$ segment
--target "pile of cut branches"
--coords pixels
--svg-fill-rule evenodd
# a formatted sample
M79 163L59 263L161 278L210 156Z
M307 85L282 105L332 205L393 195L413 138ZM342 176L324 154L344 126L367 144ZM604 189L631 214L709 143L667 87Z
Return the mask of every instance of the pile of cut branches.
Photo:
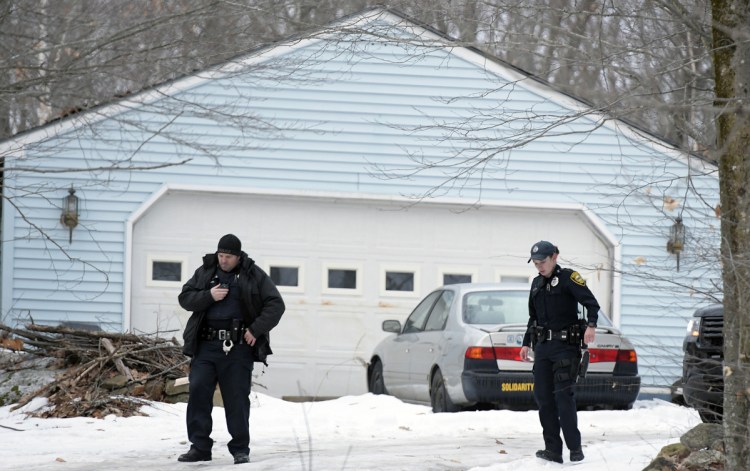
M188 359L182 354L181 347L174 338L170 340L157 337L72 329L68 327L55 327L31 324L24 329L14 328L0 324L0 343L7 348L11 345L20 350L36 356L54 358L59 373L52 382L26 394L14 405L14 409L21 407L37 397L47 397L50 406L38 415L45 417L103 417L110 414L129 416L139 414L140 406L147 400L164 400L166 381L187 375Z

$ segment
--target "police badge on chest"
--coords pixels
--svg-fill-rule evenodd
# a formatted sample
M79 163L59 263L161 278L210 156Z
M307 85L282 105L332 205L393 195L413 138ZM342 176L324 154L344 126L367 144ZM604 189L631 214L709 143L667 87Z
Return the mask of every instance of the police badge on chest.
M546 289L549 292L551 288L551 287L555 287L558 285L559 281L558 277L556 276L551 279L549 284L547 284Z

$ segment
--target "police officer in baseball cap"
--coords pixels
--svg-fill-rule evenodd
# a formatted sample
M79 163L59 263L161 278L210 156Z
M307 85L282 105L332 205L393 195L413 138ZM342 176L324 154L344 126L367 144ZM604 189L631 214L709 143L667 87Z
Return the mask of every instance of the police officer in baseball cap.
M534 395L539 408L539 417L543 429L544 449L536 452L536 456L544 460L563 463L562 452L563 442L560 436L561 429L567 447L570 451L570 461L580 461L584 459L581 443L581 435L578 427L574 390L581 358L581 342L587 344L594 341L600 306L579 272L557 265L559 248L547 240L542 240L531 246L529 262L533 262L539 274L532 282L529 300L529 323L520 354L522 360L530 361L529 351L533 347L534 357L533 361ZM585 307L588 316L584 331L578 317L578 303Z

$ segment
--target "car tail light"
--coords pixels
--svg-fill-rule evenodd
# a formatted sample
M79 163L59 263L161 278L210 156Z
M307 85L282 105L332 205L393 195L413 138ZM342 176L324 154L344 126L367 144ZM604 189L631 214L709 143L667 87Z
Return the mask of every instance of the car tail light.
M589 349L590 359L590 363L609 362L616 362L619 350L611 349Z
M637 363L637 356L635 350L620 350L619 349L616 362Z
M616 362L633 363L637 362L637 358L635 350L598 349L589 349L590 357L590 363L605 362Z
M494 360L495 356L492 347L468 347L465 353L465 358L469 359L482 360Z
M509 360L520 361L520 351L522 347L469 347L466 351L465 358L469 359L484 360Z
M638 374L637 361L637 356L635 350L619 350L617 356L615 366L613 373L615 375L630 376L634 376Z
M629 349L625 350L607 349L589 349L590 355L590 363L609 362L615 363L613 371L613 375L618 376L634 376L638 374L637 363L637 356L635 350Z
M498 360L506 360L521 361L520 352L522 347L495 347L494 349L495 355Z

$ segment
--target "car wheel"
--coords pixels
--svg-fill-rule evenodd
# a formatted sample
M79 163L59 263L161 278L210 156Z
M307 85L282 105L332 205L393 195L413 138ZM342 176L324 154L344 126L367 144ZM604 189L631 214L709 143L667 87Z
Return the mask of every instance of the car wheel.
M441 372L438 369L434 374L432 378L430 392L431 405L434 413L455 412L459 410L452 402L447 392Z
M368 387L370 392L377 395L388 394L384 384L382 363L376 359L371 368L368 380Z

